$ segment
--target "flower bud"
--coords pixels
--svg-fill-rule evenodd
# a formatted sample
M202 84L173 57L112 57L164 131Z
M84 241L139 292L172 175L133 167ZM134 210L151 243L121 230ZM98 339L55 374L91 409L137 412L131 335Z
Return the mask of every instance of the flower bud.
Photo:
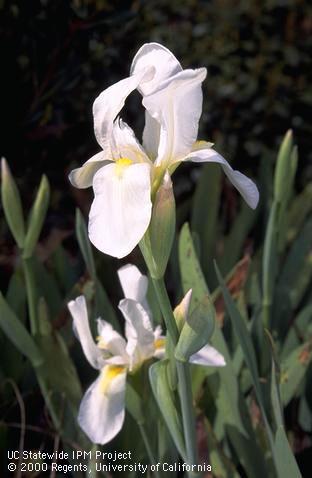
M170 254L175 232L175 203L171 179L168 173L164 177L163 181L156 194L153 205L151 221L147 232L140 243L140 247L152 277L156 279L163 277L166 269Z
M1 163L1 188L2 204L5 216L10 230L16 242L20 248L23 248L25 237L25 225L24 220L21 200L19 192L15 182L5 158L2 158Z
M177 360L184 362L189 360L189 358L207 344L213 332L215 323L215 312L214 307L208 295L207 294L192 312L190 315L186 310L185 321L175 351L175 356Z
M47 178L43 175L30 215L29 220L29 225L26 236L24 247L23 257L26 258L30 257L33 253L41 231L42 227L46 214L49 202L50 192L49 184Z

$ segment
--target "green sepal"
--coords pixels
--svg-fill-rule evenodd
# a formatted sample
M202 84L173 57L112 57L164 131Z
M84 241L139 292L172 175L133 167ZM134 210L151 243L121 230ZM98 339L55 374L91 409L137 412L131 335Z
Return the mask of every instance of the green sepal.
M43 363L43 358L40 351L35 342L22 323L7 303L0 291L0 326L8 338L18 349L18 350L30 360L34 367L38 366Z
M213 333L215 325L215 310L210 298L207 294L201 300L199 304L195 308L190 315L186 317L175 351L175 358L180 361L188 361L191 356L207 344Z

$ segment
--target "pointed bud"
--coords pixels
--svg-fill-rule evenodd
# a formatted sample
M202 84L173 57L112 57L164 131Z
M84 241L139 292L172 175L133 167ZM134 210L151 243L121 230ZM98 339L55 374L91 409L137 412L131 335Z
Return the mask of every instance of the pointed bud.
M168 173L166 173L162 183L157 192L154 200L151 220L149 228L147 232L140 243L140 247L152 277L156 279L162 278L165 272L171 251L173 241L175 232L175 203L171 179Z
M50 191L49 184L47 179L45 175L43 175L41 181L33 206L31 212L30 211L29 225L26 236L24 247L23 257L26 258L30 257L33 253L39 237L46 214L49 203Z
M10 230L16 242L20 248L23 248L25 237L25 225L24 220L21 200L19 192L6 160L2 157L1 162L1 193L3 210Z
M190 289L185 295L180 304L176 307L174 311L174 315L178 328L178 329L180 333L187 319L187 318L189 312L190 304L192 296L192 289Z
M175 356L177 360L184 362L189 360L189 358L207 344L213 332L215 323L215 312L214 307L208 295L206 295L203 299L191 313L186 312L185 321L175 351Z

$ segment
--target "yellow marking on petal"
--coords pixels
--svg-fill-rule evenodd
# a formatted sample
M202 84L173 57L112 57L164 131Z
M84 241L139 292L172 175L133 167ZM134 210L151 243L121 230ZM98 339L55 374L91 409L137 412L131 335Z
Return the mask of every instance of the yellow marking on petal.
M121 158L115 161L115 172L117 176L117 177L121 178L125 169L126 168L130 166L133 162L133 161L128 158L124 157Z
M154 341L154 345L155 349L159 349L164 347L165 345L165 339L163 338L159 338Z
M101 349L107 349L107 344L102 337L97 337L97 343L98 341L97 346Z
M103 368L101 376L100 385L101 390L103 394L106 394L113 379L117 377L120 374L124 372L126 367L118 365L108 365Z
M194 152L203 148L211 148L214 144L215 143L208 142L204 140L197 140L192 146L192 150L190 151Z

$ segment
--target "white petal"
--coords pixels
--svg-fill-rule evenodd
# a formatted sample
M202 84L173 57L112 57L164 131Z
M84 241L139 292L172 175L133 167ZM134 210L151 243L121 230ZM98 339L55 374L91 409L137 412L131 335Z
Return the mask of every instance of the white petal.
M154 68L154 74L152 79L148 78L148 81L142 81L138 88L143 96L150 94L159 88L163 81L169 78L183 69L180 64L173 54L165 47L157 43L148 43L141 47L136 54L133 60L130 71L132 75L152 65Z
M150 168L148 164L134 164L123 168L122 172L117 173L115 164L110 164L100 169L94 177L93 185L95 197L91 207L89 218L89 236L91 241L100 251L119 258L123 257L130 253L142 238L150 222L152 204L150 196Z
M132 129L124 122L120 118L114 122L113 132L112 130L113 141L115 145L115 151L118 156L113 159L125 158L129 159L135 163L141 162L145 162L151 164L151 162L146 154L144 150L137 140Z
M166 337L162 334L162 330L160 326L157 326L154 331L154 349L155 347L154 357L160 359L164 358L165 354L165 345Z
M241 194L245 201L252 209L256 209L259 199L259 193L257 188L253 181L238 171L233 169L227 161L218 153L214 149L208 148L210 149L200 149L189 154L185 159L195 162L215 162L221 164L222 168L224 172L232 183Z
M160 138L160 123L149 114L148 111L145 111L145 126L143 132L143 146L145 150L151 159L154 160L156 159L158 153L158 149Z
M199 120L202 110L202 91L201 84L206 76L206 68L202 68L195 70L185 70L178 73L165 82L161 90L158 90L153 94L143 98L143 104L153 118L159 122L161 126L160 135L160 140L156 165L175 162L180 160L190 152L193 144L197 137Z
M99 337L98 347L105 350L109 351L113 356L119 356L125 358L123 363L127 363L126 342L124 338L116 331L115 331L110 323L99 318L97 321Z
M73 322L76 333L81 343L82 348L85 355L90 364L95 368L100 368L102 364L101 353L99 349L96 345L92 337L90 329L86 302L85 297L81 295L74 300L68 303L68 308L73 318Z
M222 355L215 349L211 346L210 345L206 345L196 353L191 356L189 361L194 364L202 365L207 366L221 367L226 365L223 355Z
M121 429L124 421L125 409L126 368L112 365L108 365L103 368L100 376L89 388L83 398L80 407L78 418L79 424L91 441L97 444L105 444L112 440L118 433Z
M132 299L142 304L143 301L145 301L148 287L148 280L146 276L142 274L137 267L131 264L128 264L118 269L118 275L123 291L125 298Z
M111 134L114 120L124 105L126 98L132 91L136 89L142 80L150 78L154 71L153 67L148 67L137 72L133 75L114 84L102 92L96 99L93 105L94 127L96 139L105 152L111 149Z
M190 289L185 295L181 302L176 307L174 310L174 316L178 324L179 328L183 327L184 323L187 319L192 296L192 289Z
M140 303L130 299L122 299L119 304L119 308L123 314L126 320L126 329L125 331L128 342L127 349L128 354L131 358L131 369L143 361L153 356L154 352L154 333L150 319L146 311Z
M69 175L69 179L71 183L74 187L81 188L89 188L92 184L93 178L96 172L104 165L109 163L109 161L105 161L105 156L103 150L93 156L89 160L84 163L82 167L72 170Z

